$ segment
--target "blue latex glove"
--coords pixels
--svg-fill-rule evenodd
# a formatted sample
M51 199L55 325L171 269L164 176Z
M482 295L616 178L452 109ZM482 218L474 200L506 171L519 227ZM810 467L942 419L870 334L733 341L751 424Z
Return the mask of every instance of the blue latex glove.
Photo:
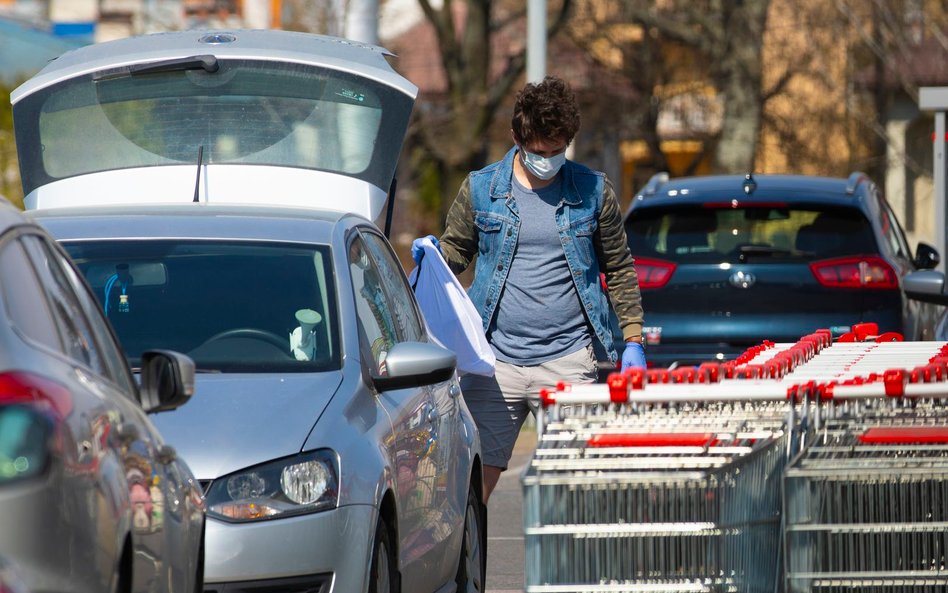
M646 362L644 349L641 343L634 342L627 342L622 356L621 365L621 371L625 371L630 368L646 368Z
M424 251L421 243L424 238L430 239L436 248L440 251L440 241L433 235L427 235L426 237L418 238L412 242L411 253L413 259L417 265L420 265Z

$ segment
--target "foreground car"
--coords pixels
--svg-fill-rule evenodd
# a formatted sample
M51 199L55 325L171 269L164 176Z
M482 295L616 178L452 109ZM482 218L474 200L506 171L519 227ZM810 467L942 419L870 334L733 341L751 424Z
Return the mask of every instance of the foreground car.
M846 179L799 176L716 176L670 179L657 175L634 199L625 216L625 228L637 269L646 317L645 335L650 363L665 366L731 358L762 339L785 342L820 328L832 328L837 334L846 333L854 322L876 322L882 332L899 332L907 339L931 339L937 313L933 306L906 298L901 288L902 277L911 272L936 266L940 257L933 247L921 243L913 256L897 219L874 183L861 173L854 173Z
M146 413L171 410L187 401L193 389L193 363L182 355L171 352L149 352L137 356L142 372L141 388L137 386L110 329L87 285L51 237L4 201L0 210L0 305L5 320L0 325L0 508L0 555L11 561L26 588L34 592L194 592L202 589L204 507L200 488L187 467L157 431ZM0 574L0 591L6 577Z
M161 416L159 424L206 487L207 509L206 591L430 592L483 590L486 555L478 435L460 392L453 353L431 343L407 280L384 235L374 226L386 202L417 89L388 66L384 50L344 40L282 31L191 32L114 41L68 53L13 93L16 133L27 204L78 261L133 362L140 343L154 341L190 354L198 365L198 394L186 408Z
M355 215L310 209L188 204L158 206L39 210L33 215L61 241L93 288L134 364L137 344L155 342L188 353L198 366L197 394L185 408L160 416L158 426L178 447L207 489L206 591L399 591L482 590L485 547L477 433L460 393L452 353L430 342L407 280L385 238L369 221Z

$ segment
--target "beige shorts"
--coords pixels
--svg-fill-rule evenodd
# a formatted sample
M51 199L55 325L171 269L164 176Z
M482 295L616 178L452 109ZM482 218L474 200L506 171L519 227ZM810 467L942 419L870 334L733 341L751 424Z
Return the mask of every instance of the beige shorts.
M462 393L479 431L484 464L506 469L519 433L528 413L536 413L540 388L552 388L560 381L576 384L596 382L599 368L591 345L559 358L534 366L522 366L496 361L494 376L465 375L461 379Z

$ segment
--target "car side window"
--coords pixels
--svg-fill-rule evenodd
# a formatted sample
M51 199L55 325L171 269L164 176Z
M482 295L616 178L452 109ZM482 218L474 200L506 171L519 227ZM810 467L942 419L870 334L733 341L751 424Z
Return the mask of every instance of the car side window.
M393 310L381 285L382 278L374 261L369 255L361 237L355 235L350 244L348 250L348 261L360 333L360 343L365 361L370 367L371 372L377 375L385 375L384 361L387 354L399 339L395 329Z
M125 355L114 337L106 319L99 309L97 301L73 265L61 253L50 246L45 244L51 261L58 265L65 279L69 283L78 302L84 311L96 340L100 355L109 368L109 375L119 386L124 394L134 394L137 388L133 378L130 374Z
M362 233L366 248L374 259L382 279L383 289L387 294L391 303L393 312L393 320L401 341L423 341L424 332L422 323L415 305L410 287L400 265L382 237L373 233Z
M64 350L45 296L44 292L19 238L0 243L0 278L17 280L0 282L0 291L9 321L24 337L59 352Z
M52 259L51 254L39 237L24 237L24 244L37 271L41 285L45 290L52 309L52 318L60 333L66 355L93 370L102 376L111 377L111 372L102 358L92 330L72 287L58 263Z
M884 200L880 200L880 224L883 236L895 255L901 258L908 260L912 259L911 251L906 238L897 218L888 203Z

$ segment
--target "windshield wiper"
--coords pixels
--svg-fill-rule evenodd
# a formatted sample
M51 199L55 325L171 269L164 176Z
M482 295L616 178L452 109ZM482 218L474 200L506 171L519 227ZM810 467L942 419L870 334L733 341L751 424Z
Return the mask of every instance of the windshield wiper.
M219 374L223 372L219 369L201 368L196 368L194 372L197 374ZM131 367L130 371L134 374L141 374L141 367Z

